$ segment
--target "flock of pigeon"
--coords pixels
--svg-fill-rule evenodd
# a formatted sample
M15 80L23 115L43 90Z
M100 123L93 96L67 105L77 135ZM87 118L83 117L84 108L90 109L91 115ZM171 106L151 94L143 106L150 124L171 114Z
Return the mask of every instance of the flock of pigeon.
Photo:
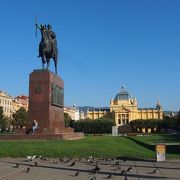
M69 167L69 170L71 170L75 171L75 174L72 176L77 177L82 172L86 172L90 175L88 179L91 180L96 180L96 174L103 174L107 176L103 179L114 179L114 176L123 176L124 178L124 180L128 180L128 172L132 171L133 168L130 166L125 169L122 169L122 162L124 165L127 159L126 157L122 158L116 157L118 158L106 158L108 157L100 158L95 158L91 156L87 158L65 158L67 157L56 159L50 160L49 158L41 157L43 156L38 156L38 158L35 154L34 156L27 156L25 161L28 162L33 162L26 168L26 172L29 173L31 169L29 168L32 167L43 167L42 162L46 162L54 164L62 164L66 167ZM88 165L93 168L90 169L85 169L87 170L81 169L71 169L78 163L80 163L86 165ZM111 171L110 172L106 172L103 167L108 165L109 168L110 166ZM158 169L154 169L151 173L150 171L149 174L155 174L159 172L159 170ZM12 167L18 168L21 164L22 163L17 163Z

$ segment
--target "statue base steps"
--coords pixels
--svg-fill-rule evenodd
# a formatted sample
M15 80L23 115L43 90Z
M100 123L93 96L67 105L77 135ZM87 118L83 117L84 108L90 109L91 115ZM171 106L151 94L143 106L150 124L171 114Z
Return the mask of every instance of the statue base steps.
M53 134L55 133L51 134L50 133L48 134L44 134L36 133L32 135L33 134L8 134L2 135L0 136L0 140L76 140L84 138L84 133L80 132L69 132L67 133L61 133Z

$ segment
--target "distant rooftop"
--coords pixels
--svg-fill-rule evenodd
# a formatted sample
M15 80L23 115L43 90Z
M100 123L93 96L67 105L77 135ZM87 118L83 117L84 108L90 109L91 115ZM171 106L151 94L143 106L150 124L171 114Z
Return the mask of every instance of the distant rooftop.
M3 96L8 97L12 97L9 95L5 92L1 90L0 91L0 95Z

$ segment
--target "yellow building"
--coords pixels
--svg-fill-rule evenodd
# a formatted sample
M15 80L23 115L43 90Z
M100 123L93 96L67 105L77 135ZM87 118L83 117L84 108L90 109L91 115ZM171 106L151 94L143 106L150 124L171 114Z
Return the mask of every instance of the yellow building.
M110 113L110 109L106 109L98 108L100 109L95 109L91 111L89 110L87 110L87 112L86 117L94 120L95 119L100 118Z
M29 98L27 96L21 95L14 98L9 95L5 92L4 91L0 91L0 107L3 107L3 112L4 116L9 117L7 118L12 118L13 113L14 113L18 110L20 109L18 108L24 107L26 110L27 112L28 108L28 104Z
M25 108L26 111L28 111L29 97L24 95L20 95L18 96L14 98L13 97L12 108L12 112L14 113L20 109L21 107Z
M3 109L3 112L4 116L9 117L7 118L11 118L12 112L12 104L13 98L3 91L0 91L0 107L4 108Z
M110 104L110 112L112 113L112 117L113 117L116 123L116 126L120 126L126 124L127 124L131 121L137 119L162 119L163 117L163 113L162 108L159 101L157 103L155 108L138 108L138 103L136 98L132 98L130 94L126 91L124 87L122 87L121 91L116 95L114 99L111 99ZM87 111L87 117L92 119L96 119L105 115L109 112L108 111L96 110L92 111Z

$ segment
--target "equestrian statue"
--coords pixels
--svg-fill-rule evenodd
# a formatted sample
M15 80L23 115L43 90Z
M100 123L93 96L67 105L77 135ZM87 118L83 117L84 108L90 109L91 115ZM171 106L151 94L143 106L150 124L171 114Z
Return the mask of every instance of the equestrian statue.
M41 32L41 40L39 44L39 53L38 57L41 57L42 63L42 67L44 70L44 64L47 64L46 69L48 69L50 65L50 59L52 58L54 60L55 70L55 74L57 74L57 68L58 54L57 43L56 36L55 32L52 31L52 28L50 24L46 25L38 25L36 21L35 27L36 25L36 37L37 35L37 30L38 28Z

